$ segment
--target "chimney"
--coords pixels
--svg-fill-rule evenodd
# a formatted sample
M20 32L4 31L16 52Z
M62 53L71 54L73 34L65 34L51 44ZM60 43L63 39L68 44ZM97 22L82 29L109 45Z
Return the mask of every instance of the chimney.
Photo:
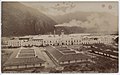
M64 31L62 29L61 34L62 38L64 35Z
M56 33L55 32L55 26L54 29L54 38Z
M54 30L54 38L55 36L55 28Z

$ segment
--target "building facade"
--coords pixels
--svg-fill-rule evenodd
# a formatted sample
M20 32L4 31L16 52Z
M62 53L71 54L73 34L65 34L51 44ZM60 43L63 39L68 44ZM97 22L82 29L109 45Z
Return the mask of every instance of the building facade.
M31 46L41 46L56 45L72 45L87 44L92 44L96 43L97 44L101 43L108 44L114 43L114 40L116 36L108 35L92 35L88 34L90 35L86 34L87 35L83 34L85 35L77 34L73 34L67 35L61 34L63 35L58 36L60 35L40 35L25 37L17 37L20 39L17 39L4 41L2 42L6 44L3 45L7 45L9 47L15 47L26 46L24 47Z

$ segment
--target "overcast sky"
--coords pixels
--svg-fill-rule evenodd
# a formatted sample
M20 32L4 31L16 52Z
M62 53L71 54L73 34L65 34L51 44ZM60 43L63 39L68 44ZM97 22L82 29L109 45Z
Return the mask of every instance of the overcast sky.
M22 3L33 8L37 9L42 12L48 15L56 16L57 15L61 15L65 14L79 11L88 12L107 12L113 14L113 15L117 15L118 13L118 3L116 2L41 2L43 3L37 2L26 2Z

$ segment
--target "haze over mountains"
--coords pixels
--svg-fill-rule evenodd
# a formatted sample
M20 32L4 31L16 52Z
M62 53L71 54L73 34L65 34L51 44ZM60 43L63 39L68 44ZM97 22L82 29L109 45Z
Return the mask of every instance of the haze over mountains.
M38 10L20 3L15 2L13 3L8 2L10 3L4 2L6 3L2 3L2 36L17 36L30 35L47 34L52 33L54 32L54 28L55 26L56 33L60 34L61 30L65 30L63 31L67 34L72 33L111 33L118 33L118 16L113 15L108 13L100 12L81 12L83 11L69 13L62 15L56 15L54 16L43 13Z

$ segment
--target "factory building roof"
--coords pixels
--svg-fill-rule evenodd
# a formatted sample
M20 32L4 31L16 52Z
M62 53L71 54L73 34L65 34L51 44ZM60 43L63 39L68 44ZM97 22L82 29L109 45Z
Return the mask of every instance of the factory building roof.
M66 54L62 56L59 60L59 62L66 61L72 61L76 60L87 59L91 57L85 55L81 53L77 53L75 54Z
M97 49L91 48L92 51L96 51L104 53L111 55L118 56L118 53L117 53L110 51L101 50Z
M16 55L16 58L15 56L7 60L3 66L18 66L29 65L38 64L42 63L42 65L45 61L40 58L36 57L34 50L35 49L21 49L17 55L16 53L12 55Z
M90 57L81 53L77 53L74 51L69 51L67 50L66 52L65 47L64 49L63 47L64 51L60 51L59 48L49 46L49 47L46 48L49 53L52 54L53 57L60 62L65 61L72 61L77 60L86 59L90 58ZM71 52L72 52L72 53L71 54Z
M63 56L63 55L60 51L56 50L57 49L52 47L48 46L50 47L46 47L47 51L51 54L54 56L52 57L55 57L58 61L59 58Z
M16 58L9 60L6 62L5 63L3 66L18 66L29 65L38 64L46 62L45 61L39 58L34 57L32 58Z

